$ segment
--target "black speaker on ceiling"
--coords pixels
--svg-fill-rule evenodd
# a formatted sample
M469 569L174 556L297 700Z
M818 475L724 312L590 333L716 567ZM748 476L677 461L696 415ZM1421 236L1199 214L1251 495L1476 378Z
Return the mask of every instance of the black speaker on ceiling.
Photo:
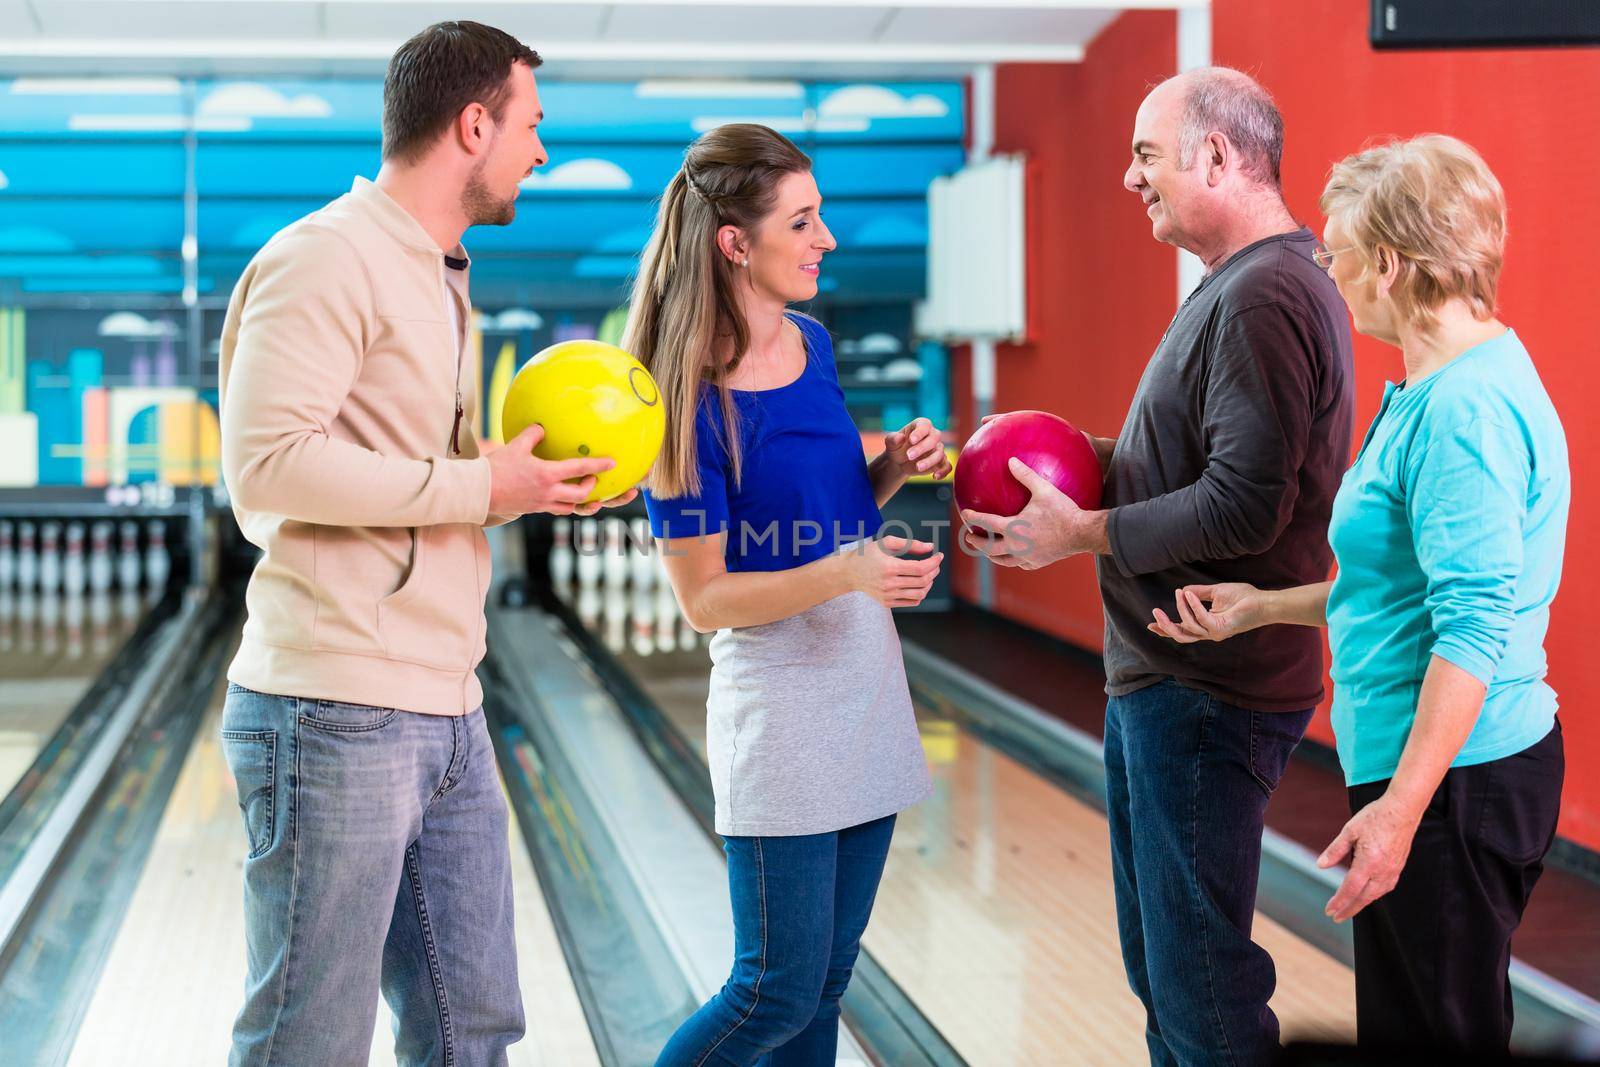
M1375 49L1600 45L1600 0L1371 0L1370 42Z

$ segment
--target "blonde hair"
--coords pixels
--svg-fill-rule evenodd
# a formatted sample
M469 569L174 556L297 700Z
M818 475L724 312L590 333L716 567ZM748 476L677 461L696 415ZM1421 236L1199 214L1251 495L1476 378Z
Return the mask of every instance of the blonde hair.
M1502 187L1480 155L1468 144L1447 135L1427 134L1370 148L1334 164L1319 203L1325 216L1338 221L1364 262L1363 283L1378 268L1380 248L1392 252L1397 271L1389 292L1402 316L1426 330L1433 326L1437 309L1454 298L1464 301L1479 321L1494 317L1506 232L1506 207Z
M688 146L682 167L670 181L661 199L655 230L640 259L622 345L645 365L657 382L666 403L668 432L647 484L661 498L700 492L695 429L702 383L710 382L717 390L723 418L724 442L736 486L743 472L737 412L726 381L749 346L749 329L735 294L739 268L722 255L717 246L718 230L728 224L751 232L774 208L779 184L789 174L810 171L811 160L783 135L758 124L726 124L707 131ZM715 358L721 343L733 354L726 363Z

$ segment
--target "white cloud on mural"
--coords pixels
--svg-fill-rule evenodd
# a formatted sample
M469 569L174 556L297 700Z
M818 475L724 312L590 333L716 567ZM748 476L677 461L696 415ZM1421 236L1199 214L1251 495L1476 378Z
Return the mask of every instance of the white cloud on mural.
M99 324L97 331L98 336L146 339L175 336L178 331L176 325L169 320L163 319L159 320L149 319L134 312L118 312L105 317Z
M910 118L936 118L946 116L949 112L948 104L936 97L925 93L906 97L886 87L876 85L858 84L844 87L828 95L819 105L819 114L825 118L861 118L865 119Z
M545 320L536 311L526 308L512 308L503 311L497 315L483 315L483 324L481 328L485 330L512 331L519 330L536 330L542 328Z
M303 94L290 98L265 84L250 82L226 83L208 94L199 105L199 114L206 116L232 116L252 118L327 118L333 110L326 100L313 94Z
M899 339L890 334L878 332L868 334L860 338L857 347L862 354L873 355L896 354L903 350Z
M615 163L600 158L582 158L563 163L547 171L536 171L519 184L525 190L555 189L560 190L626 190L632 188L632 180L628 173Z

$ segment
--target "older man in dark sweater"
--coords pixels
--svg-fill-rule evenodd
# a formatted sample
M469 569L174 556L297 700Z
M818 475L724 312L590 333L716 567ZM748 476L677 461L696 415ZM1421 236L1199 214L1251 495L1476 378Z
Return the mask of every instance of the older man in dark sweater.
M1268 1005L1276 980L1272 960L1250 937L1266 804L1323 693L1320 635L1312 629L1270 625L1224 643L1175 644L1148 629L1154 611L1190 621L1193 608L1174 589L1239 580L1272 589L1325 580L1332 561L1325 534L1332 502L1348 460L1352 418L1351 347L1347 314L1333 283L1311 258L1316 239L1292 217L1281 195L1282 120L1267 91L1239 71L1211 67L1175 77L1152 90L1137 113L1125 186L1144 201L1155 239L1190 250L1204 262L1205 276L1180 307L1146 369L1121 432L1116 439L1092 439L1105 470L1104 511L1086 511L1015 460L1012 471L1034 492L1028 508L1013 520L965 512L968 545L1000 564L1035 569L1080 552L1095 552L1105 611L1107 805L1119 928L1129 982L1147 1009L1147 1041L1154 1064L1252 1064L1268 1062L1277 1045L1278 1023Z

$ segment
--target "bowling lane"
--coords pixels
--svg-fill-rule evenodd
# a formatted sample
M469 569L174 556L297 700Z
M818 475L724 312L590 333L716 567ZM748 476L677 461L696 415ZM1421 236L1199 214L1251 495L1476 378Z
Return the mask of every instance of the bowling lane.
M5 678L5 697L0 702L0 796L12 790L43 747L141 622L149 606L137 592L127 595L102 594L42 594L35 590L20 593L0 588L0 677Z
M241 887L244 847L235 789L220 747L219 726L224 684L219 680L206 716L176 784L127 913L90 1000L68 1062L74 1067L129 1064L129 1049L138 1049L137 1062L182 1067L219 1064L226 1060L232 1020L243 992L245 964ZM535 873L513 823L511 849L515 882L517 947L529 1036L510 1049L510 1063L519 1067L598 1067L598 1060ZM370 1064L394 1064L388 1008L380 1004Z
M919 725L936 785L934 797L902 814L866 947L965 1060L974 1065L1143 1063L1143 1010L1126 988L1115 929L1106 827L1102 814L923 705L917 707ZM1278 991L1273 1003L1286 1037L1346 1038L1354 1032L1353 976L1346 967L1259 913L1256 936L1278 964ZM626 628L635 636L618 658L702 756L709 661L703 647L652 649L644 635L672 629L654 618ZM602 608L602 625L615 651L617 626Z
M5 679L4 699L0 699L0 797L12 790L43 747L141 622L151 604L141 585L164 592L170 564L162 546L159 561L138 547L138 528L130 523L131 553L124 559L113 553L112 523L0 521L0 677ZM153 525L148 536L153 544L160 536Z

